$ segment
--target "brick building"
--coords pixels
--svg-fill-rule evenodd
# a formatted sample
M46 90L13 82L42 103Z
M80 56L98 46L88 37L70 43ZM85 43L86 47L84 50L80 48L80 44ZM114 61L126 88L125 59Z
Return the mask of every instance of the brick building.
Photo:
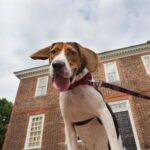
M48 75L48 65L15 72L15 74L20 80L20 82L15 102L7 132L3 150L64 150L64 126L63 121L61 117L59 108L58 103L58 93L52 88L51 80ZM99 66L96 72L93 74L96 80L100 79L145 94L150 96L150 44L148 41L147 43L119 49L101 53L99 53ZM127 150L150 150L150 101L148 101L128 95L103 88L100 88L105 100L109 103L117 118L119 125L119 129L122 135L123 142L127 146ZM79 140L79 146L84 148L84 144Z

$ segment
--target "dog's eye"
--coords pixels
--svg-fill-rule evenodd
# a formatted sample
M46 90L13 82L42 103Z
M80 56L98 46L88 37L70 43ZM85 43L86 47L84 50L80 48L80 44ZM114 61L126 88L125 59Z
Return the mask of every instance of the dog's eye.
M67 53L67 55L73 57L73 56L77 56L77 52L74 50L69 50Z
M56 55L58 51L57 49L53 49L55 50L51 50L50 53L51 56Z

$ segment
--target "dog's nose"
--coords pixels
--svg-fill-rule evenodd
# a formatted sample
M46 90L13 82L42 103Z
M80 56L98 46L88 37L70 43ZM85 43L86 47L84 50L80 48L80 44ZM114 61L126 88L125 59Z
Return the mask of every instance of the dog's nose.
M63 70L63 68L65 65L65 63L61 61L55 61L57 62L53 62L52 65L53 69L56 71L60 71L62 68Z

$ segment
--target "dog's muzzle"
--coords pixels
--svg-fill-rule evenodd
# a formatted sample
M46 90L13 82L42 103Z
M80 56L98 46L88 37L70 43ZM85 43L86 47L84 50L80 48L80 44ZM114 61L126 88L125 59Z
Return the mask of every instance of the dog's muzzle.
M64 73L65 63L61 61L54 61L52 64L53 69L53 73L59 75L59 74L62 75L63 71Z
M70 85L70 76L69 78L67 70L66 68L66 64L62 61L58 60L53 62L52 63L53 72L52 79L54 87L60 91L64 91L68 89Z

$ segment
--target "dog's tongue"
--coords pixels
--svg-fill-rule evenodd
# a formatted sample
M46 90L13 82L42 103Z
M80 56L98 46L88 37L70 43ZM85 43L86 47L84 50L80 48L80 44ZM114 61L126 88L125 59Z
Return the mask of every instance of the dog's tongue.
M69 78L65 78L61 76L58 75L54 77L53 80L53 84L56 89L62 91L64 91L68 89L70 85L70 79Z

